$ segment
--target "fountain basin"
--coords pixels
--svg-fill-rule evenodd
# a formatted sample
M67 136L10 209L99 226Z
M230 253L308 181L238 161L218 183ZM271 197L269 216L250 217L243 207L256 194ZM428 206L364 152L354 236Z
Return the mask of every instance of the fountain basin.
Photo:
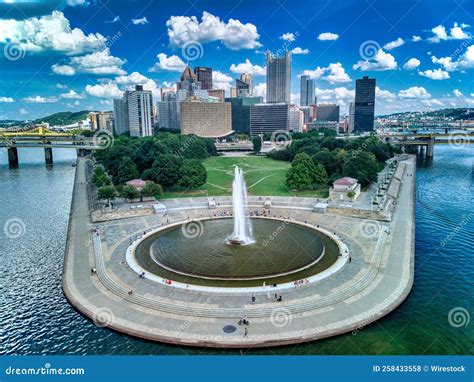
M251 219L255 229L254 242L244 245L240 243L230 244L225 241L226 234L233 225L233 220L229 218L200 220L199 232L191 237L186 234L188 225L196 223L191 222L161 230L143 240L137 247L135 253L135 260L145 272L180 283L224 287L238 287L261 286L264 282L268 285L276 283L285 283L309 277L325 270L336 262L339 251L337 244L330 238L318 230L281 220L256 218Z

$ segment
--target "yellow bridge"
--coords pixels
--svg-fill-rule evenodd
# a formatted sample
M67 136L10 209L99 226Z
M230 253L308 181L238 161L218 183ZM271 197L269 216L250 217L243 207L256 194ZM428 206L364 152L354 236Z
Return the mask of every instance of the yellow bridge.
M76 149L79 155L84 155L87 151L100 150L111 146L107 143L113 141L113 137L110 133L103 131L96 132L93 137L85 137L81 135L54 131L42 126L29 130L7 131L0 131L0 147L7 147L9 164L13 166L17 166L19 161L18 158L18 148L44 148L45 152L45 159L47 164L53 164L52 148L63 148Z

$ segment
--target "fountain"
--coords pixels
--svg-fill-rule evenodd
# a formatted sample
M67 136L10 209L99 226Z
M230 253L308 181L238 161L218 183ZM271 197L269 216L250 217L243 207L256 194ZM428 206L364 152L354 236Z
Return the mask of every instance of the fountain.
M236 166L234 170L234 177L232 191L232 198L234 222L234 229L232 234L226 239L226 243L230 245L245 245L254 243L250 219L246 216L245 211L247 200L247 192L242 169Z

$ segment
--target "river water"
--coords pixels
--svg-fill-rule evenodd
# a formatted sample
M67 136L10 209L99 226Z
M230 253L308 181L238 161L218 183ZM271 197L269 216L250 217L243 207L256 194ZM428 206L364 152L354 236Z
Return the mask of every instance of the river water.
M49 168L44 165L43 151L19 149L20 169L8 169L5 149L0 151L0 307L0 354L32 355L41 354L85 354L92 355L117 354L240 354L232 351L185 348L140 340L97 327L72 308L64 298L61 288L61 275L71 194L74 179L73 154L66 150L54 150L55 165ZM474 222L473 183L474 149L465 147L437 147L433 163L419 163L417 174L416 232L416 259L414 288L406 301L395 311L377 322L347 334L316 342L274 349L253 350L245 353L262 354L474 354L473 342L474 334Z

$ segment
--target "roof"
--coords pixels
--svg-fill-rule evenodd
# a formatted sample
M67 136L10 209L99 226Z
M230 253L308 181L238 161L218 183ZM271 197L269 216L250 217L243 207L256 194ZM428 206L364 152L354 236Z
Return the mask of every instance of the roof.
M349 177L345 177L338 179L335 181L334 181L333 185L343 185L347 186L356 184L358 182L357 179L356 179Z
M143 187L145 186L147 182L143 180L139 179L134 179L127 182L125 183L128 185L135 187Z
M183 72L181 77L181 81L184 81L189 79L190 78L197 79L197 77L195 73L193 73L192 69L187 65Z

